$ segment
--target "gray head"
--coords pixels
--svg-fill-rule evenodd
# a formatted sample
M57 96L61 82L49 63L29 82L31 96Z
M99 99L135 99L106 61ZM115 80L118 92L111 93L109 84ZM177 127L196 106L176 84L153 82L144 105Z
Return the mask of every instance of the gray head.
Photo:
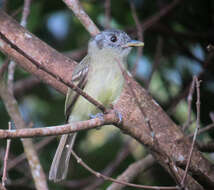
M89 53L98 53L98 51L109 50L114 52L122 56L127 56L133 46L143 46L143 42L133 40L123 31L115 29L108 29L103 31L94 37L89 41L89 45L88 49Z

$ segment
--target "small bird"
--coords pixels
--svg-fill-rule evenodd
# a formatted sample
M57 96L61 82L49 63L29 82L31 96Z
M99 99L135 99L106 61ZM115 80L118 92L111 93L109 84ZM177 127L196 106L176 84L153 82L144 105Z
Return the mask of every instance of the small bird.
M123 89L124 84L124 80L121 69L116 60L120 61L125 70L127 67L127 57L133 46L142 46L145 44L139 41L133 40L124 32L116 29L107 29L96 35L95 37L91 38L88 44L88 54L83 59L75 68L73 73L72 82L82 89L85 92L108 108L116 103ZM49 179L57 182L65 179L68 169L71 152L76 135L76 133L72 134L67 134L62 136L54 157L49 174ZM98 114L99 112L98 108L71 89L68 88L65 104L65 113L68 123L86 120L90 119L90 116Z

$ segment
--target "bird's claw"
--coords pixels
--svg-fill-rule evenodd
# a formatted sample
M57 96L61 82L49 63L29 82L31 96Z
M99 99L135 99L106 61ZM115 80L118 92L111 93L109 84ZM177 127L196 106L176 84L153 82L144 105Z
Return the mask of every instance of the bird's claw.
M118 118L119 119L118 124L121 124L123 119L122 115L119 111L115 110L115 112Z
M104 120L104 114L102 113L98 113L94 115L92 114L91 114L88 116L92 119L98 118Z

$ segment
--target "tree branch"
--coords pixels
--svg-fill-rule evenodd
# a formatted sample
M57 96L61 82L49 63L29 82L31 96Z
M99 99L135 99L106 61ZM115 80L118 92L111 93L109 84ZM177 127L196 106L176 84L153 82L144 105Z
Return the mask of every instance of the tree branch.
M41 189L46 190L48 189L45 175L40 163L38 156L34 148L34 146L31 139L23 139L22 142L28 161L35 184L36 188L39 190ZM13 121L14 121L16 127L20 129L23 128L27 128L27 127L24 120L23 119L20 112L19 111L18 105L15 99L11 93L9 91L4 83L4 81L2 80L0 80L0 95L4 103L8 113ZM13 130L9 130L10 132Z
M166 114L162 109L142 87L138 83L134 81L132 77L128 76L126 80L131 85L134 92L149 121L158 142L158 148L154 143L152 135L146 123L142 121L142 114L131 93L127 85L125 85L122 94L114 106L117 111L122 114L123 118L122 124L119 125L120 129L148 147L156 160L170 173L170 167L167 161L169 157L174 160L178 174L181 176L183 175L183 169L186 165L188 156L188 150L190 150L191 142L184 134L181 130ZM53 73L58 76L67 81L71 81L72 77L72 73L75 63L61 54L54 50L25 30L4 13L0 10L0 34L4 34L8 39L19 47L25 53L35 59L51 73ZM53 77L48 73L35 66L31 61L9 46L0 36L0 50L14 58L21 66L41 79L50 85L64 93L65 93L67 88L64 84ZM190 171L194 179L195 179L206 188L214 188L214 174L212 165L197 149L193 149L193 154L188 172L189 174ZM187 177L187 187L191 189L201 189L201 187L196 181L192 181Z
M80 21L83 25L88 31L92 36L94 36L98 34L100 32L96 25L94 23L85 12L81 5L80 6L79 0L63 0L66 5L73 11L75 15Z
M90 129L102 126L104 125L115 124L120 121L117 115L113 110L112 113L104 114L103 118L97 118L89 120L77 122L71 124L67 124L58 126L47 127L37 128L26 128L14 130L0 130L0 139L15 138L23 138L38 137L55 135L59 135L77 132L83 130Z
M117 179L123 181L129 182L133 180L139 173L146 170L152 166L155 162L155 159L151 156L153 155L149 155L144 158L130 165ZM107 190L119 190L125 187L123 186L125 185L114 183L108 187Z

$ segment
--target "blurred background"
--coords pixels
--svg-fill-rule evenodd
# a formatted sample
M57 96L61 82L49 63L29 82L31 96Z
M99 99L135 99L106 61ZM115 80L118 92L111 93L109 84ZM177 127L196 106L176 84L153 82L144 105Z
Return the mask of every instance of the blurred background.
M130 71L139 83L150 92L152 96L175 122L182 127L188 119L188 104L187 99L193 76L198 76L201 81L200 91L201 95L201 128L213 123L214 99L214 22L214 0L191 0L187 1L181 0L159 0L155 1L147 0L119 0L115 1L105 0L80 0L82 6L98 27L102 30L106 28L116 28L126 31L131 37L144 41L145 45L144 49L134 49L131 53L128 61ZM90 38L89 34L65 4L60 0L37 0L32 2L26 28L42 40L60 52L79 62L87 54L87 43ZM104 127L98 130L92 130L79 133L75 146L75 151L94 169L115 177L122 173L130 164L144 157L148 152L144 147L134 140L123 134L116 127ZM53 89L19 67L16 67L15 76L14 93L23 117L27 123L31 123L33 127L41 127L59 125L65 123L64 112L64 96ZM8 189L35 189L26 160L17 161L24 149L19 139L12 141L9 158L9 165L13 164L8 173L9 181ZM59 184L49 183L51 189L105 189L111 182L103 182L98 187L96 178L71 158L69 173L66 181ZM132 182L148 185L174 185L173 179L156 163L150 169L138 174ZM58 138L47 138L38 138L32 139L38 147L40 161L47 175L58 144ZM0 5L9 14L18 21L20 21L23 5L23 0L0 0ZM0 121L2 129L7 129L10 119L1 100L0 102ZM195 105L196 97L194 93L191 113L192 123L185 132L189 134L195 130L196 109ZM198 136L199 141L204 143L213 141L214 135L214 129ZM1 170L6 146L6 141L0 140L0 168ZM207 158L214 162L214 153L204 153ZM0 67L7 58L0 52ZM136 189L128 187L126 189Z

